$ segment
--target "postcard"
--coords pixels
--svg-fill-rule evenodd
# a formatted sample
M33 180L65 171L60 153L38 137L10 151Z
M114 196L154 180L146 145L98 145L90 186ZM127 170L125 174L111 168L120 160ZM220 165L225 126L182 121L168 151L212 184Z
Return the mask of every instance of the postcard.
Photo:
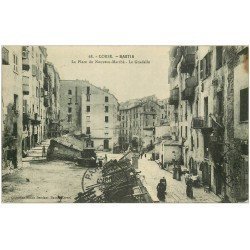
M191 46L180 45L172 46L40 46L36 45L12 46L2 46L2 114L1 118L2 132L2 203L225 203L248 202L249 180L248 176L249 112L249 57L248 46L221 45Z

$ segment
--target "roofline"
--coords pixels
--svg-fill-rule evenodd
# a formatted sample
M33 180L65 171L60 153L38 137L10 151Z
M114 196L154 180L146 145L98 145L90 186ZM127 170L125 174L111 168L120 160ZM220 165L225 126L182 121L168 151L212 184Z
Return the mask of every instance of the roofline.
M115 96L115 95L109 92L107 92L100 87L97 86L89 82L90 81L85 79L85 80L74 79L76 80L64 80L66 79L62 80L60 78L60 81L69 81L78 82L76 81L81 82L86 82L92 86L108 94L112 96L116 99L117 103L119 104L118 100Z

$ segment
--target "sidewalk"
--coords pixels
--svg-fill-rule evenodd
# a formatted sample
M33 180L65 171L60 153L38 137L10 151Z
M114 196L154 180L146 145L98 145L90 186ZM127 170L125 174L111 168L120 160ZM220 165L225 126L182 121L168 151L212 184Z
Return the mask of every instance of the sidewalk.
M157 192L156 188L159 181L162 177L165 177L167 182L167 189L166 202L169 203L216 203L221 201L220 198L213 193L212 192L208 193L204 192L204 188L193 188L194 198L195 199L191 199L186 196L186 186L185 181L183 176L181 181L178 181L172 178L172 174L171 173L160 168L156 162L147 160L149 159L141 158L143 159L139 159L139 170L141 171L141 175L144 176L143 184L147 189L151 197L154 202L159 202L157 196Z

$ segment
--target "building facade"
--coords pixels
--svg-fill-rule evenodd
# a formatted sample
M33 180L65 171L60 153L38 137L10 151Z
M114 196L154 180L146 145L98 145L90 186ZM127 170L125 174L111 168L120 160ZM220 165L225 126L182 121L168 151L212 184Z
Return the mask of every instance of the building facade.
M246 180L246 172L248 171L245 166L248 162L248 157L236 146L238 139L243 141L242 147L248 148L248 105L248 81L247 79L248 71L243 69L246 65L245 61L248 60L248 48L237 46L190 46L186 47L172 47L170 54L170 60L171 64L169 72L170 94L169 104L172 106L170 124L171 122L172 138L180 143L182 150L182 157L184 166L188 168L192 174L200 176L204 185L210 187L213 192L232 201L245 199L248 195L247 190L248 180ZM241 139L237 134L237 130L241 126L243 131ZM235 164L235 158L240 159L241 164ZM240 118L240 114L244 113L246 117ZM239 188L241 192L237 191Z
M136 138L140 150L152 147L155 140L155 126L163 124L165 117L164 106L159 104L157 98L154 96L150 96L141 99L128 101L120 105L120 115L121 119L120 126L120 143L122 146L122 148L126 150L131 143L134 138Z
M90 138L87 142L91 145L85 145L93 147L97 150L104 151L112 151L114 152L118 150L119 124L119 114L118 110L119 106L118 102L114 95L110 94L108 89L103 88L103 89L97 87L91 84L87 81L73 80L62 80L60 88L60 100L62 124L62 128L65 133L75 132L75 131Z
M18 168L22 166L22 129L23 131L22 122L23 119L22 104L23 95L22 90L22 46L3 46L2 49L2 116L2 169L13 168Z
M23 97L23 134L22 145L24 152L32 148L38 144L46 138L46 108L44 105L44 70L45 64L47 57L47 52L45 47L39 46L22 46L22 75Z
M58 119L60 110L59 103L59 74L54 70L53 80L50 90L47 78L48 80L47 52L46 48L42 46L2 46L2 67L3 77L2 85L3 93L2 97L3 123L2 135L4 139L4 155L9 159L11 156L14 167L18 167L22 165L22 159L27 153L31 149L50 136L55 136L55 134L51 134L49 124L50 118L54 117ZM10 163L10 161L3 158L4 162ZM50 110L54 114L50 117ZM53 65L49 64L53 69Z

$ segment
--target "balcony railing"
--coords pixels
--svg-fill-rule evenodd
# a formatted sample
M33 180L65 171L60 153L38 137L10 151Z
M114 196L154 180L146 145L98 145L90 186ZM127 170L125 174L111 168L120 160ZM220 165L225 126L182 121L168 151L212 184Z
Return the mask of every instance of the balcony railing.
M35 113L33 118L31 120L32 125L37 125L41 123L41 116L37 113Z
M207 133L211 133L213 130L212 123L211 125L210 119L211 121L210 117L195 117L194 119L193 117L192 123L192 127L195 129L200 129L203 131L201 132Z
M191 126L195 129L200 129L204 127L204 118L200 117L195 117L194 119L193 117L192 124L194 126Z
M175 89L170 90L170 94L169 103L171 105L177 105L179 102L179 88L175 88Z

